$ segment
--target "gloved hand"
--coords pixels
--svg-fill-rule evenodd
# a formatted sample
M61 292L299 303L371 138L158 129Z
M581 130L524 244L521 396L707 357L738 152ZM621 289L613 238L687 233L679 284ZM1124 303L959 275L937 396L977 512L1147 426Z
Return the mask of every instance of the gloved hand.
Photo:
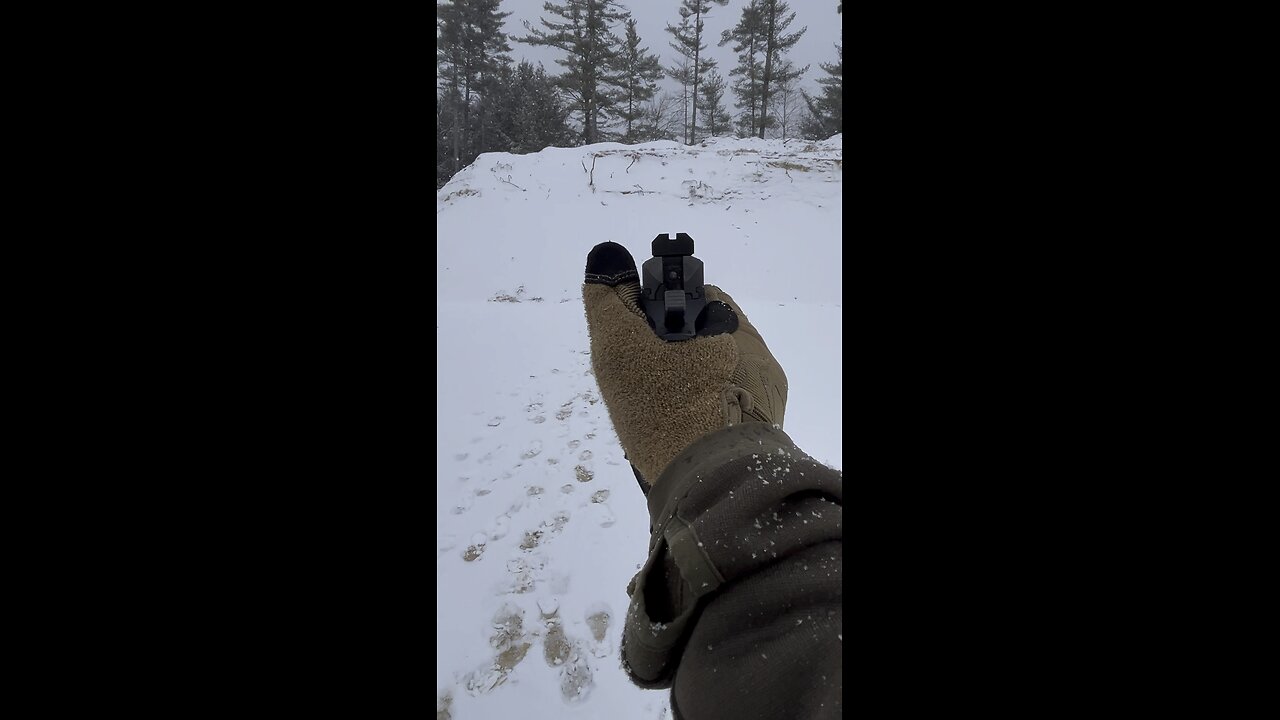
M786 375L738 304L726 293L711 285L705 285L708 321L700 324L699 336L686 341L670 342L660 339L651 328L639 302L641 289L634 259L622 245L608 241L594 247L588 256L583 294L590 341L592 367L619 440L642 481L653 485L673 458L700 437L735 423L759 421L782 426L787 396Z

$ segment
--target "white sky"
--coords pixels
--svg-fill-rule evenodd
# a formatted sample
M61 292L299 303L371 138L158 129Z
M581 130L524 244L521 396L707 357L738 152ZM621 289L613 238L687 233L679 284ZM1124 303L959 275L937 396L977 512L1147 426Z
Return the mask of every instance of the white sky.
M620 637L629 602L625 587L647 556L649 516L592 374L581 290L586 255L595 244L611 239L627 247L639 264L649 258L651 240L660 232L688 232L696 242L695 255L704 262L705 280L729 293L765 339L789 380L784 429L803 451L836 468L842 467L842 221L842 137L823 142L717 138L691 148L668 140L635 146L607 143L521 155L485 153L437 192L437 453L436 457L437 699L458 720L669 720L668 690L639 690L620 669ZM566 663L547 656L552 611L574 651ZM595 640L587 620L603 611L610 617L603 641ZM507 674L495 662L503 651L521 658ZM580 696L566 690L565 680L585 678Z
M842 42L841 36L843 15L836 13L837 0L788 0L795 17L787 32L792 34L804 26L808 29L787 56L797 66L812 65L802 80L802 86L812 94L817 91L816 79L826 76L819 63L836 61L837 56L834 44ZM629 9L636 20L642 47L659 56L664 68L674 62L676 55L669 45L672 36L664 30L667 24L677 24L680 0L624 0L623 5ZM719 64L717 71L726 78L736 64L731 44L718 46L721 32L736 25L748 0L731 0L725 7L714 5L704 20L707 51ZM544 29L538 21L543 14L544 0L502 0L500 11L513 13L506 20L505 30L512 38L527 35L521 21L528 20L537 28ZM523 59L535 64L541 62L549 74L560 74L564 69L553 62L564 55L559 49L512 42L512 57L516 62ZM678 86L672 80L666 79L660 83L663 90L672 91Z

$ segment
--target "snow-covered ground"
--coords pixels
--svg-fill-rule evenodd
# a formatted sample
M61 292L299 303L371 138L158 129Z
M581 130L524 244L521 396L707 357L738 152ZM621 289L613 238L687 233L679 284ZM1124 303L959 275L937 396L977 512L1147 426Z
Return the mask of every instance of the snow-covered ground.
M627 603L626 586L647 555L648 520L643 497L618 443L591 371L581 288L586 255L596 243L613 240L629 248L639 264L650 256L649 244L657 233L689 232L705 265L705 279L732 294L759 330L789 377L786 429L798 446L829 466L842 468L842 330L841 229L842 137L822 142L719 138L689 147L666 141L632 146L609 143L523 155L484 154L437 192L437 718L666 720L670 715L666 691L644 691L630 684L620 666L618 644Z

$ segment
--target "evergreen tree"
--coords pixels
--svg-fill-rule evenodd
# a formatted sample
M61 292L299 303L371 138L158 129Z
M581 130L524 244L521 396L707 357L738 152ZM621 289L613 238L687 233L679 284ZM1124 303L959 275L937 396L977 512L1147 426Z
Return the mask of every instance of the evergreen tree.
M732 85L732 91L738 99L734 106L743 112L739 113L738 130L740 136L752 136L756 134L761 113L759 109L761 98L760 78L763 72L760 55L763 44L760 4L760 0L752 0L744 9L738 23L733 28L723 31L719 45L733 44L733 51L737 53L738 63L729 75L737 78Z
M782 57L803 35L808 28L802 28L798 31L789 35L784 32L794 19L795 15L784 0L759 0L764 40L764 65L761 83L761 121L759 129L759 137L764 138L764 130L769 124L767 110L770 100L770 85L779 81L778 72Z
M447 156L444 160L438 160L438 175L444 175L446 181L460 168L461 144L460 116L455 110L460 109L461 100L462 76L464 65L458 7L451 5L437 5L437 72L438 134L442 135L440 142L444 143ZM449 130L444 133L438 133L442 122L447 122Z
M437 72L436 89L436 110L437 114L436 133L436 188L440 189L450 176L447 172L447 167L452 159L448 127L450 128L444 105L441 101L441 92L444 88L441 74L443 58L439 51L442 29L442 23L438 16L436 23L437 31L437 45L436 68Z
M722 103L726 90L726 85L723 78L713 69L708 72L700 89L702 96L702 106L704 110L702 131L703 129L708 137L713 137L719 134L723 134L729 130L732 120Z
M822 87L822 94L816 99L804 93L804 99L809 112L809 118L802 123L801 130L804 137L812 139L827 139L833 135L842 133L842 45L836 44L838 61L834 63L821 63L820 67L830 76L817 81Z
M586 145L601 141L601 126L609 120L617 104L618 89L622 81L616 69L621 42L612 29L629 16L614 0L565 0L564 4L544 3L544 12L562 19L559 23L541 17L542 29L535 29L527 21L523 24L530 35L515 40L523 43L555 47L567 52L567 57L555 61L565 68L565 72L556 78L557 85L565 92L582 121L582 137Z
M436 169L437 189L445 184L462 166L459 152L460 104L456 95L451 90L447 89L437 95L437 165Z
M693 65L692 52L679 38L689 37L691 33L691 16L683 5L679 10L681 21L678 26L667 25L666 30L677 38L677 42L668 43L677 53L677 58L674 63L666 68L667 75L681 85L680 99L682 104L679 114L681 125L681 141L687 144L691 143L689 128L690 106L693 96L691 90L693 83Z
M499 69L510 69L511 59L508 54L511 50L506 33L502 32L503 20L512 13L498 11L500 0L465 0L476 16L475 32L477 39L473 44L476 54L474 64L477 69L477 123L478 135L475 147L476 154L487 151L489 144L487 137L490 131L492 110L491 96L498 91L496 77Z
M675 41L671 45L683 60L683 71L688 74L685 79L691 87L692 111L688 121L688 134L687 145L696 142L697 114L699 99L699 86L702 75L716 66L715 61L700 54L708 47L703 43L704 29L704 19L715 3L723 7L729 0L682 0L679 12L682 23L678 26L668 25L666 29L673 35Z
M625 123L625 130L622 136L622 142L630 144L642 141L637 130L637 123L644 115L643 103L653 98L657 91L657 82L664 74L657 56L648 53L648 48L640 48L640 40L636 31L636 21L629 17L626 21L626 33L624 45L619 61L619 69L624 79L618 115Z
M438 162L438 173L446 171L449 177L474 159L488 129L488 106L486 98L493 90L492 81L498 69L510 63L508 39L501 29L503 19L511 13L498 12L500 0L450 0L437 6L437 95L439 119L448 123L447 138L438 137L438 151L442 143L448 148L445 163Z
M574 134L568 123L569 109L563 101L553 78L548 77L544 69L523 61L517 66L504 68L499 72L494 99L494 130L488 147L483 148L482 152L504 151L519 154L538 152L549 146L562 147L572 146Z

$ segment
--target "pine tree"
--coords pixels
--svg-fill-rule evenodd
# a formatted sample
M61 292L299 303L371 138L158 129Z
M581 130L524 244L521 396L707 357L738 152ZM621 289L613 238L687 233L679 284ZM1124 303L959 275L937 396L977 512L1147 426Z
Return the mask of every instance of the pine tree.
M759 79L763 71L759 56L763 45L760 6L759 0L752 0L744 9L738 23L733 28L723 31L719 45L723 46L732 42L734 52L738 54L738 63L729 75L737 78L732 85L732 90L737 98L735 107L743 111L739 116L739 135L744 136L756 135L761 92Z
M717 66L715 61L700 54L708 47L703 43L705 19L714 4L722 6L727 4L728 0L683 0L679 12L682 23L678 26L668 25L666 29L674 36L675 42L670 44L684 60L684 72L689 73L687 80L691 86L692 110L688 123L688 134L687 145L696 142L697 114L699 99L699 86L702 75Z
M443 186L462 167L460 153L460 103L456 95L448 88L437 94L437 165L436 170L437 188Z
M601 140L601 126L607 122L617 104L617 91L622 81L616 70L621 42L612 29L629 16L614 0L565 0L564 4L544 3L544 12L563 19L563 22L554 22L544 18L539 19L544 29L534 29L528 21L523 24L530 35L515 40L526 44L556 47L566 52L568 56L555 61L567 70L556 78L557 85L565 92L582 121L582 138L587 145Z
M443 121L447 121L449 129L440 140L445 144L447 156L439 165L438 174L450 178L461 166L461 131L460 114L461 98L462 76L464 65L458 7L451 5L437 5L437 101L440 106L438 129Z
M451 123L446 115L444 105L441 101L441 93L447 85L447 78L442 78L441 74L443 58L439 50L443 24L438 16L436 23L437 35L437 43L436 70L437 74L436 87L436 110L437 114L436 133L436 189L442 187L449 179L448 167L452 159L450 135Z
M704 109L703 123L702 128L705 132L707 137L714 137L729 130L731 118L722 103L726 90L726 85L723 78L713 69L708 72L700 89L702 96L702 105Z
M691 144L689 128L690 105L693 98L691 90L693 83L693 70L692 51L679 39L691 36L691 16L683 5L679 11L682 20L678 26L667 25L666 30L678 40L668 44L677 52L677 58L674 63L666 68L667 75L681 85L680 99L683 105L679 114L682 128L681 139L686 144Z
M628 18L626 22L626 34L619 68L624 78L624 82L618 115L625 123L625 130L622 136L622 141L629 144L641 142L635 125L644 115L643 103L653 98L657 91L657 80L663 76L663 70L658 57L648 53L648 48L641 48L634 18Z
M769 124L767 110L770 100L770 85L778 80L775 67L780 67L781 58L805 33L807 27L789 35L784 33L795 17L795 13L790 11L789 5L783 0L760 0L764 40L764 66L761 84L761 121L759 129L759 137L764 138L764 130Z
M822 93L816 100L804 92L804 98L810 117L801 125L801 131L804 136L811 139L827 139L833 135L842 133L842 45L836 44L838 61L834 63L821 63L820 67L830 76L817 81L822 87Z
M502 31L503 21L511 12L499 12L500 0L467 0L467 4L475 15L474 31L477 39L473 45L476 54L474 64L477 69L478 118L477 123L478 132L476 153L484 152L490 127L491 97L497 91L496 76L498 71L511 66L511 59L508 54L511 50L506 33Z
M498 74L494 99L494 131L490 139L491 145L481 151L503 151L520 154L537 152L549 146L571 146L574 134L568 123L569 111L562 99L553 78L548 77L544 69L523 61L518 66L503 68Z
M503 19L511 13L498 12L500 0L449 0L437 6L437 77L438 103L442 105L440 116L448 122L448 159L442 166L449 176L473 160L488 128L486 97L493 92L492 81L499 68L509 64L507 37L501 30Z

